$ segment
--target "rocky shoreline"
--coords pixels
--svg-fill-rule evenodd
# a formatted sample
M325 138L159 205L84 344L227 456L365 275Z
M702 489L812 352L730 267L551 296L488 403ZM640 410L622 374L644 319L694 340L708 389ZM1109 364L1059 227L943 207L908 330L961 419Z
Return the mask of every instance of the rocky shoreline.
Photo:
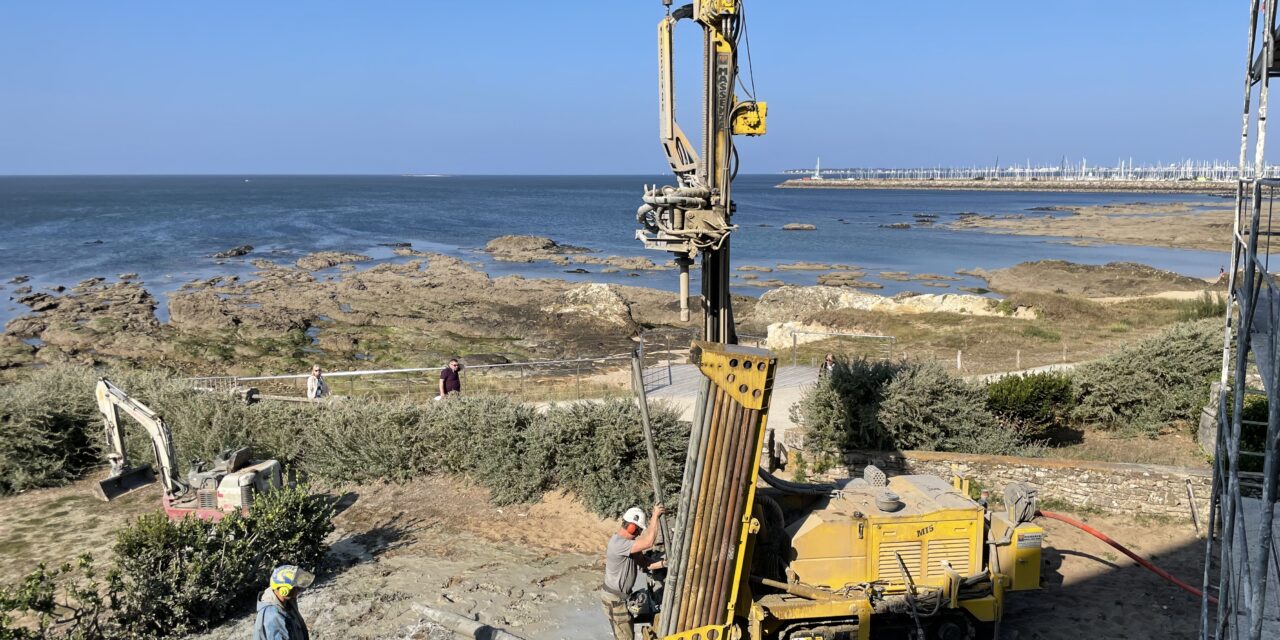
M0 370L57 362L147 364L192 374L253 374L303 370L311 361L346 369L357 363L387 367L432 365L454 354L489 363L628 353L641 331L665 327L688 329L701 326L696 310L690 323L678 322L679 306L674 292L640 287L510 275L496 278L457 257L416 251L411 246L397 245L394 252L407 260L359 267L370 258L355 253L318 252L284 265L260 257L249 261L255 270L250 278L229 274L193 281L166 295L168 319L157 313L162 304L135 274L85 280L74 286L32 291L21 275L10 280L10 297L30 310L8 322L0 336ZM1005 307L984 288L965 287L970 293L876 295L859 290L881 285L863 280L868 270L852 264L792 262L772 266L742 265L734 272L735 285L769 289L758 298L735 296L735 313L742 331L761 335L774 325L809 326L813 318L834 310L870 311L892 315L949 314L1035 318L1035 310ZM985 281L992 292L1046 291L1088 297L1193 292L1211 287L1204 281L1133 264L1082 265L1046 260L994 271L958 271ZM603 264L618 269L669 268L644 258L601 256L542 237L506 236L484 248L498 260L519 262L568 260L568 264ZM915 282L922 287L948 287L956 275L877 272L880 279ZM798 286L767 276L774 271L813 272L818 285Z

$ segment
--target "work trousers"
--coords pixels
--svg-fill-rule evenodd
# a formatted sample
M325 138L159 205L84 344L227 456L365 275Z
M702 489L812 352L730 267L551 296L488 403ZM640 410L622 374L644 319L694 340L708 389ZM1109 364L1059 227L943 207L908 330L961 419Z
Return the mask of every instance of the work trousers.
M620 596L601 590L601 599L614 636L615 640L633 640L634 636L632 624L632 619L625 602Z

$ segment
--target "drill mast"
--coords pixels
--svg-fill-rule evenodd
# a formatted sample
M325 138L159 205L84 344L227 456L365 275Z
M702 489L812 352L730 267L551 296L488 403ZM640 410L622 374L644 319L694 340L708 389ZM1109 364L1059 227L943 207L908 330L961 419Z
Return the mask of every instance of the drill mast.
M660 139L677 184L670 186L646 186L636 220L644 227L636 233L647 248L672 252L680 269L681 319L688 321L689 267L701 255L702 279L702 304L705 317L704 339L709 342L736 344L729 288L730 233L737 227L731 223L734 210L730 187L737 172L737 158L732 135L762 135L765 131L765 103L749 99L740 101L733 90L738 83L738 49L745 32L742 0L699 0L668 13L658 24ZM672 33L677 22L688 19L697 23L703 31L703 89L701 154L697 153L675 118Z

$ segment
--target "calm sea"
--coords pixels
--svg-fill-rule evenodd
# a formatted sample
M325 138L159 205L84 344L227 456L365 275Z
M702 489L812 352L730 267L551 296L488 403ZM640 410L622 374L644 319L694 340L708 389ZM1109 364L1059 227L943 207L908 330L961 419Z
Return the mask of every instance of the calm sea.
M226 273L252 274L248 259L260 257L287 263L316 250L348 250L372 256L378 261L403 261L380 243L409 242L416 248L484 262L491 275L520 274L674 288L675 273L568 274L555 265L495 263L478 251L489 239L506 234L546 235L560 242L589 247L605 255L646 255L661 263L668 254L644 251L633 237L642 184L670 182L658 176L474 176L445 177L365 176L169 176L165 177L0 177L0 323L26 310L8 299L12 276L27 275L33 288L72 284L91 277L136 272L158 296L192 279ZM742 176L735 182L738 211L733 258L736 265L768 265L792 261L837 262L865 266L872 281L878 271L951 274L958 268L999 268L1030 260L1055 258L1085 263L1136 261L1198 277L1214 276L1228 256L1213 252L1119 246L1077 247L1056 239L946 230L940 226L960 213L1011 214L1046 205L1084 205L1142 201L1223 204L1221 199L1190 195L827 190L774 189L778 176ZM890 229L879 225L912 221L917 213L938 214L938 228ZM209 255L245 243L256 248L250 256L217 264ZM762 275L800 284L814 284L818 273L785 271ZM931 292L947 291L884 279L886 295L906 289ZM779 227L792 221L817 225L814 232L783 232ZM738 292L757 296L762 290L743 286ZM980 286L968 278L957 286Z

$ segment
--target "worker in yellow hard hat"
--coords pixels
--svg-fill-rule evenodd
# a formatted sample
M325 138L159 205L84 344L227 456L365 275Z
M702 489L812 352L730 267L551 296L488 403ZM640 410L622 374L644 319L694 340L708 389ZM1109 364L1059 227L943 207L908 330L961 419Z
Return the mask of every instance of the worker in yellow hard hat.
M264 591L257 604L257 613L252 640L309 640L309 634L304 620L297 606L297 598L302 591L311 586L314 580L313 574L295 565L281 565L272 571L269 587Z

